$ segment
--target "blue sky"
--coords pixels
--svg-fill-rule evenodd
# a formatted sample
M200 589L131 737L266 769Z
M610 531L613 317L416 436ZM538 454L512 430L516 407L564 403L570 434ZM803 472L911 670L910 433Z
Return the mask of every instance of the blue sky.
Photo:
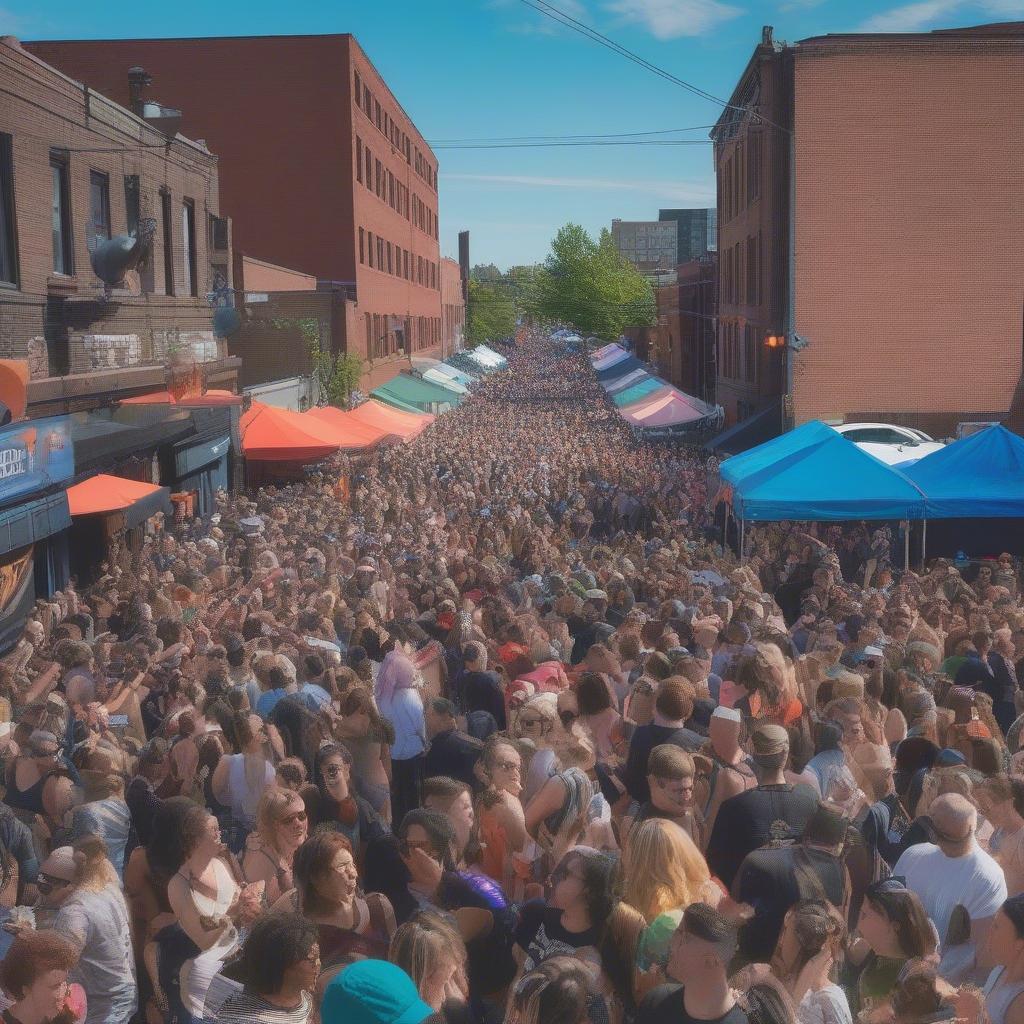
M720 109L553 22L518 0L365 0L359 3L306 0L180 0L168 5L115 0L86 4L78 0L0 0L0 33L27 38L89 38L353 32L428 141L643 132L695 127L679 137L705 141ZM613 219L656 219L658 207L714 205L714 184L710 144L671 146L440 150L441 253L455 256L458 230L470 230L472 262L527 263L544 259L554 230L571 219L595 233ZM770 4L738 0L550 0L553 4L663 68L719 97L727 98L766 24L774 25L776 38L791 41L815 34L861 30L908 31L1024 18L1024 0L779 0Z

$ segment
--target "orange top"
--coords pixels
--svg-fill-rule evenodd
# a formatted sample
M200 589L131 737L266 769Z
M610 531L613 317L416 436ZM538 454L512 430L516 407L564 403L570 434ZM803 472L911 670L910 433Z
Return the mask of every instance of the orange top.
M306 415L254 402L240 420L243 453L247 459L258 461L312 461L333 453L345 446L345 439L337 429L328 424Z

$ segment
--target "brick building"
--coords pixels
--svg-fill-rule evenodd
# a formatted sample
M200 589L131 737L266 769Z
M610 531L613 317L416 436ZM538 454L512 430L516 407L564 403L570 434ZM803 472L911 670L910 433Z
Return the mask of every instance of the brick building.
M784 332L787 300L788 176L792 93L791 50L775 42L770 28L766 28L734 91L731 103L712 132L717 178L718 243L718 317L716 402L724 407L727 425L743 419L780 396L785 387L782 350L766 348L764 338ZM741 108L751 108L759 115L756 119Z
M792 134L730 109L713 132L718 177L720 258L719 399L733 419L790 387L793 420L893 420L946 436L962 421L996 419L1024 427L1022 399L1022 287L1024 267L1024 22L922 33L827 35L780 47L767 29L731 98L733 105L751 108ZM770 350L762 344L767 334L780 334L797 344ZM787 237L793 223L792 258Z
M441 358L462 349L464 345L466 314L465 289L461 266L458 261L446 257L441 260L442 324L442 341Z
M687 261L676 269L675 281L654 288L657 311L657 341L651 354L660 375L679 389L713 404L715 400L715 333L717 286L717 255L711 252L696 260Z
M179 136L168 144L164 134L141 117L70 79L7 37L0 41L0 89L4 94L4 117L0 125L0 357L29 360L31 379L27 390L30 416L94 408L131 394L167 388L174 366L199 365L205 385L233 389L239 360L228 356L224 341L215 337L208 293L230 283L230 223L220 216L216 157L201 143ZM90 251L109 238L148 228L153 230L147 258L107 297L90 263Z
M346 304L344 331L334 342L365 359L364 391L400 372L411 354L438 355L441 342L441 298L436 157L351 34L336 35L39 42L29 44L35 53L114 99L127 100L129 67L142 66L158 84L160 101L184 110L183 132L204 138L221 160L220 188L224 209L234 220L237 246L250 255L315 276L323 288L335 288L355 300Z

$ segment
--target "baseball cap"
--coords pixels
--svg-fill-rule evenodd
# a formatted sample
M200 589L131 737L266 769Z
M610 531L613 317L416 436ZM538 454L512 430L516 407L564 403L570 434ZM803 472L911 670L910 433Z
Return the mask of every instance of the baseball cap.
M400 967L385 961L369 959L355 962L333 978L326 988L321 1006L321 1024L419 1024L435 1012L420 997L413 981Z

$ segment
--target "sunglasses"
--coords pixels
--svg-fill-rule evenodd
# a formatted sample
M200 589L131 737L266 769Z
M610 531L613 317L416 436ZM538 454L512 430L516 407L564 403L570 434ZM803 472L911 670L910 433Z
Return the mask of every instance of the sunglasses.
M332 779L337 778L343 774L345 770L344 766L336 765L330 765L324 769L323 775L327 778Z
M307 814L305 810L298 811L278 819L279 824L288 826L307 821Z
M55 889L62 888L71 884L70 880L48 875L41 872L37 876L36 886L40 893L47 895Z

